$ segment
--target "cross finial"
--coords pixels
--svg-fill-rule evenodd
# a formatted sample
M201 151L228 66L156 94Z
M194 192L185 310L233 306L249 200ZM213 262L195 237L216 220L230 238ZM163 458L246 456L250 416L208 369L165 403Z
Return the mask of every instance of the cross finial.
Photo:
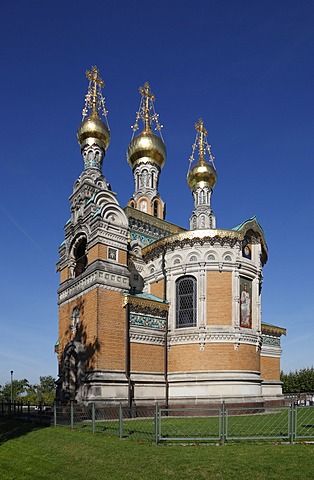
M151 133L152 129L152 123L155 122L155 129L159 131L161 136L161 131L162 127L158 120L159 115L154 111L154 105L155 97L151 90L150 86L147 81L144 85L139 88L139 92L141 96L139 111L137 112L135 124L132 126L133 132L139 129L138 123L140 118L143 121L145 133Z
M146 132L150 132L151 130L151 125L150 106L150 102L154 102L155 98L152 92L151 91L150 86L148 82L146 82L143 87L140 87L139 90L140 94L141 94L144 101L143 109L144 119L144 131Z
M204 158L205 148L205 141L207 134L207 130L205 129L203 120L200 118L198 123L195 124L195 130L199 132L198 141L199 152L200 158Z
M105 100L102 94L102 89L105 85L103 79L100 77L98 68L96 66L92 66L90 71L88 70L85 72L86 76L89 81L88 91L85 100L85 106L82 113L83 119L87 116L89 111L91 111L90 115L93 117L99 117L99 110L106 117L108 112L105 107Z
M205 155L208 154L210 163L214 163L214 158L211 152L211 147L208 143L207 138L207 131L205 127L202 119L200 118L198 122L199 123L195 123L196 135L195 141L192 147L192 153L190 157L190 165L194 160L194 154L197 147L199 151L199 161L203 162L207 160L205 160Z

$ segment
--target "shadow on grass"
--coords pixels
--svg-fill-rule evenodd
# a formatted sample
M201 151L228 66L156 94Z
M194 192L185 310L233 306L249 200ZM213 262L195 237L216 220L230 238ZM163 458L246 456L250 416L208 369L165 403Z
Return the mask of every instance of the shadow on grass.
M27 434L35 430L43 429L49 427L46 425L42 425L35 423L12 419L6 419L0 418L0 445L10 440Z

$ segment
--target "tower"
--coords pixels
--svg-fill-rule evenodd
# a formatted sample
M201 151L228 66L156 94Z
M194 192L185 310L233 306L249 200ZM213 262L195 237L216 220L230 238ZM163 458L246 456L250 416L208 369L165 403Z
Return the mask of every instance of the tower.
M194 153L196 148L198 148L199 156L197 163L189 170L187 178L188 185L192 191L194 202L194 208L190 220L190 230L203 229L212 229L216 228L216 222L215 217L211 208L211 195L217 179L217 174L213 163L214 157L212 156L210 146L207 141L207 132L204 126L204 122L201 118L197 124L195 124L196 134L196 138L192 148L192 154L190 158L190 165L194 160ZM206 161L206 153L209 157L209 162Z
M82 401L96 394L109 396L113 384L125 385L125 315L123 307L123 293L129 289L129 274L127 266L128 230L128 221L108 183L101 170L104 157L110 141L110 133L109 128L100 117L107 115L102 89L104 84L96 67L92 67L91 71L86 72L89 84L83 111L83 119L78 129L77 136L83 159L84 169L75 183L70 198L71 217L65 226L65 239L59 249L60 258L56 268L60 273L60 286L58 292L59 316L59 344L58 348L59 372L59 399L64 400ZM108 387L108 378L111 383Z
M152 130L153 124L155 124L155 129L161 134L161 126L158 120L158 116L154 109L154 104L155 98L147 82L139 90L141 97L140 105L133 128L133 137L127 149L127 156L128 162L133 171L135 190L132 198L128 204L131 207L159 218L164 219L165 215L165 206L158 192L159 176L166 159L166 148L161 136L154 134ZM143 131L138 135L134 137L134 133L139 129L139 123L140 119L143 123Z

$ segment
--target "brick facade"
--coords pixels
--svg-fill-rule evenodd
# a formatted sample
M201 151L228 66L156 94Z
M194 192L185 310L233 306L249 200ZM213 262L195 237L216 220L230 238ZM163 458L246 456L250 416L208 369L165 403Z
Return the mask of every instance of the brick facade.
M207 325L232 325L232 272L211 272L213 271L207 273L207 283L206 298L207 304L206 321Z
M264 381L265 380L275 380L280 381L280 358L274 357L265 356L261 356L261 375Z
M220 371L229 370L260 371L260 363L259 354L256 350L255 346L241 344L236 351L233 344L218 344L207 344L203 351L198 344L171 346L169 353L169 372L178 372L182 371L186 372L201 371Z
M131 371L134 372L164 373L164 346L146 344L131 342Z

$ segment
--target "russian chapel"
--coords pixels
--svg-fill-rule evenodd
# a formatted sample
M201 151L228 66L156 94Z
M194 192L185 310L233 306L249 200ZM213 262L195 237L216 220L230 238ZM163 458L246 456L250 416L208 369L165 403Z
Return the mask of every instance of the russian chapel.
M83 163L83 170L73 187L70 197L70 218L65 225L65 238L59 248L58 271L60 275L58 294L59 318L59 335L56 347L59 367L58 398L61 402L73 401L86 404L92 402L149 405L156 401L165 405L198 405L225 400L231 402L266 402L280 399L282 394L280 378L281 337L286 329L262 322L261 314L262 271L268 256L267 246L262 229L255 216L228 230L218 228L210 200L218 178L203 119L195 125L196 135L192 150L187 181L193 197L193 209L190 215L190 229L186 230L165 220L165 205L158 190L162 169L166 160L166 148L161 133L161 126L154 108L155 98L147 82L140 89L140 105L133 128L133 136L127 149L127 160L134 176L134 192L126 207L121 206L101 169L111 139L102 91L104 84L96 67L85 73L89 82L82 121L77 132Z

